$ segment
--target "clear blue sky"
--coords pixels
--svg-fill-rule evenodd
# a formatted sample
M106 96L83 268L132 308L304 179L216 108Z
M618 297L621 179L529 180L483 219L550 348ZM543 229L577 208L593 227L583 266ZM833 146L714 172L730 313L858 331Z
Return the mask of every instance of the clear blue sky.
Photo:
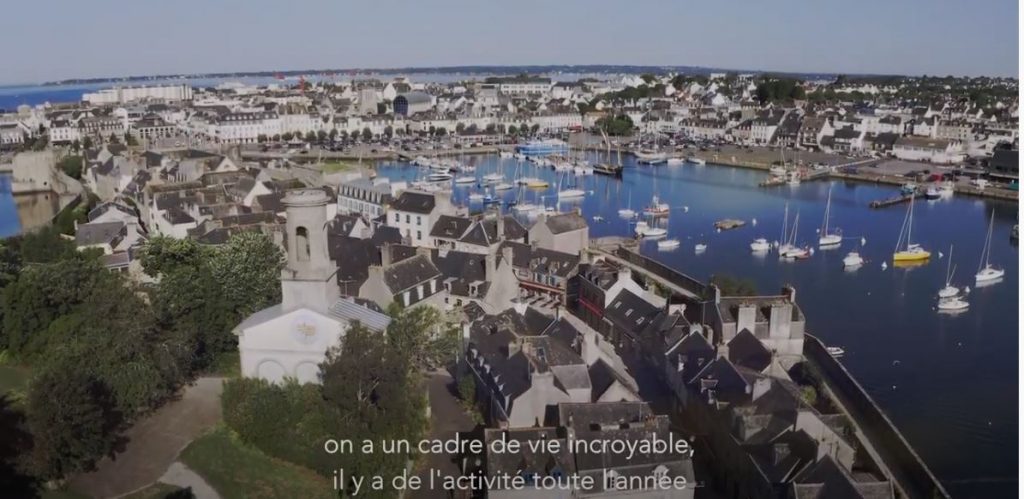
M1018 69L1018 3L1011 0L457 0L5 0L0 19L0 84L82 77L284 69L491 64L587 64L594 63L710 66L723 68L818 72L1017 76Z

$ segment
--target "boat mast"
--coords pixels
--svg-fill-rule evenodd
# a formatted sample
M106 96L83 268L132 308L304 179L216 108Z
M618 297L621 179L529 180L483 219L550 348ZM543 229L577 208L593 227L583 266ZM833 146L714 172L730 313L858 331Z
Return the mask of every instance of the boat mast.
M787 240L788 238L787 228L788 222L788 201L785 205L784 214L784 218L780 240L782 245L788 244Z
M949 287L951 282L953 269L952 265L953 245L951 244L949 252L949 260L947 264L947 271L946 286Z
M822 233L821 235L824 236L828 235L828 224L830 212L831 195L832 187L830 184L828 194L826 208L824 217Z
M985 268L989 267L989 258L991 241L991 237L993 229L994 217L994 210L993 210L990 217L990 223L986 237L985 243L983 247L982 260L979 265L979 272Z
M909 211L908 210L907 231L907 250L909 251L911 244L912 222L913 212L914 194L912 193L911 195Z

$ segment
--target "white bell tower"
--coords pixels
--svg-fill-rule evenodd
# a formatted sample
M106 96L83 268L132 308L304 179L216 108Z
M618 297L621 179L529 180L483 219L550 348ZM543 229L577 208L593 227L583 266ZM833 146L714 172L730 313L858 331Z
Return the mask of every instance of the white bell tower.
M286 245L287 261L282 273L282 306L285 311L300 308L307 308L326 314L330 306L339 298L340 294L336 281L337 266L330 260L327 241L327 220L326 209L329 199L325 192L319 189L297 189L287 192L283 201L286 207Z

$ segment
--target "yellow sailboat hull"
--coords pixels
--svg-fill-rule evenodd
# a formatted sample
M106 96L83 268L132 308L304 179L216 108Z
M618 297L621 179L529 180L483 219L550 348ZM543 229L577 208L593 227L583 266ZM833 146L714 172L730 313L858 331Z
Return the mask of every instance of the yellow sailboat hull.
M527 183L527 187L534 188L544 188L549 187L549 183L547 182L541 181L539 182L529 182Z
M894 253L893 258L893 262L906 262L921 261L929 259L931 254L927 251L918 251L914 252L904 251Z

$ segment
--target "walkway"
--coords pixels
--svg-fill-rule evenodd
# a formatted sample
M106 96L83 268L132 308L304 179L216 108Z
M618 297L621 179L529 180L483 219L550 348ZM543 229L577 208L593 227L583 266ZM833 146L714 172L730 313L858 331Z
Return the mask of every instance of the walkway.
M196 499L220 499L220 495L199 475L180 462L174 462L160 478L159 482L176 486L182 488L190 488Z
M223 378L201 378L182 391L179 398L166 404L149 416L139 421L123 435L128 440L123 450L112 459L108 457L99 462L95 471L73 477L69 483L71 489L92 497L117 497L148 486L158 481L177 459L179 452L195 438L221 421L220 397L222 389Z
M630 269L668 289L679 295L698 300L704 298L690 290L682 287L675 283L663 277L658 275L643 267L628 261L606 250L590 247L587 251L594 255L598 255L616 263L627 267Z
M453 378L446 371L437 371L430 374L427 380L431 419L431 430L429 438L433 439L446 440L454 438L457 432L469 432L475 428L476 424L463 408L461 401L455 394L457 389ZM411 498L422 499L445 498L449 497L448 492L439 487L434 490L427 489L428 477L434 470L439 470L442 476L461 476L461 470L458 461L459 457L446 454L429 454L417 473L423 480L424 488L410 493Z

